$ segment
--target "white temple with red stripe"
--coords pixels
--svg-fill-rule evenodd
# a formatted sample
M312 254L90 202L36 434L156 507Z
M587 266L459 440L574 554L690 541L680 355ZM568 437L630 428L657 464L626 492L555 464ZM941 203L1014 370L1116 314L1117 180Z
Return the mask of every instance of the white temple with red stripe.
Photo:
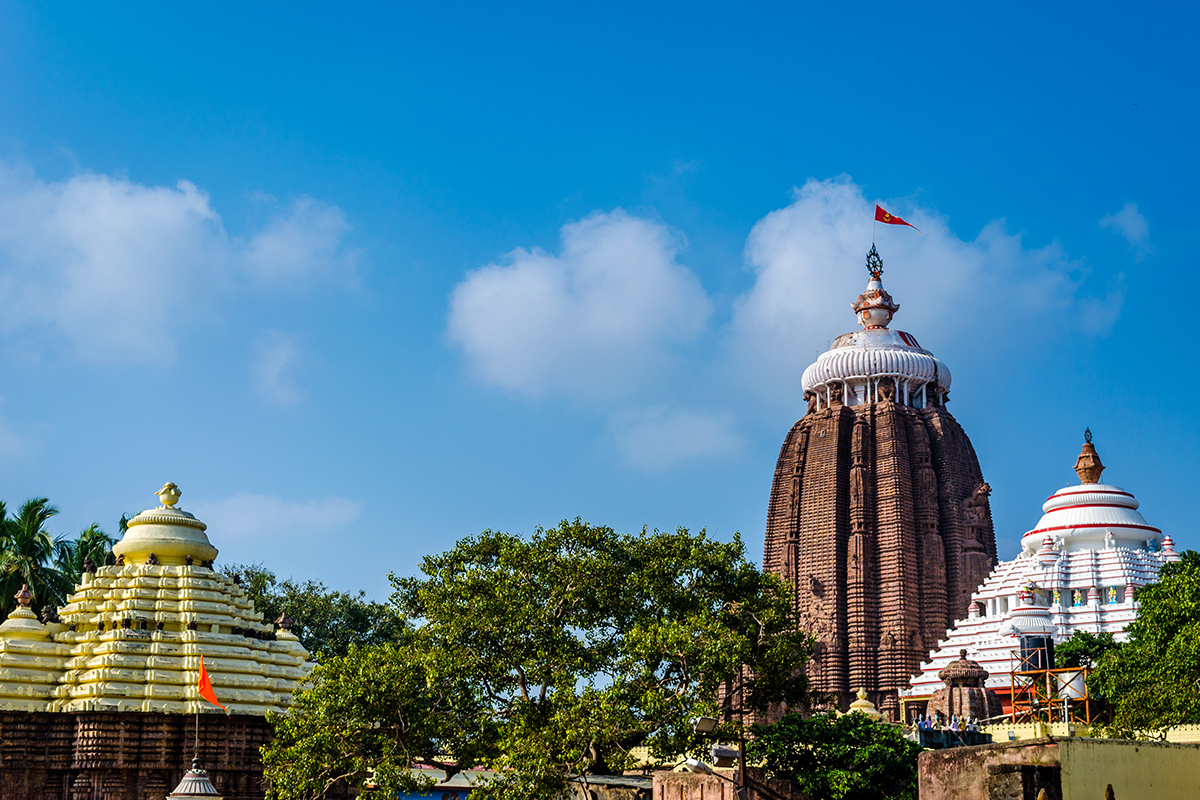
M1022 635L1051 635L1058 644L1080 630L1112 633L1118 641L1125 640L1125 628L1136 618L1135 589L1155 581L1163 564L1180 560L1171 538L1145 520L1133 495L1118 486L1098 483L1103 467L1089 436L1075 467L1082 483L1059 490L1043 504L1043 515L1035 527L1022 537L1020 554L1015 559L1000 563L972 596L968 618L956 621L901 697L918 698L930 695L944 684L936 675L966 648L969 657L988 671L987 687L996 690L1005 702Z

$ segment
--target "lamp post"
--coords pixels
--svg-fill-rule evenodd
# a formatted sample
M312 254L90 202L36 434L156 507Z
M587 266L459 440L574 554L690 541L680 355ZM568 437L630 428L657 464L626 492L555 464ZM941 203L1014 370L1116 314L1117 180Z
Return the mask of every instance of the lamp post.
M701 771L732 783L736 786L734 795L737 800L748 800L746 773L745 740L744 732L739 727L739 738L737 754L738 766L738 777L736 781L714 772L710 767L695 759L688 759L684 762L694 771ZM697 734L711 735L716 729L718 722L717 718L701 716L692 719L693 731ZM719 762L730 758L732 748L726 748L718 744L714 743L709 750L718 766L725 766Z

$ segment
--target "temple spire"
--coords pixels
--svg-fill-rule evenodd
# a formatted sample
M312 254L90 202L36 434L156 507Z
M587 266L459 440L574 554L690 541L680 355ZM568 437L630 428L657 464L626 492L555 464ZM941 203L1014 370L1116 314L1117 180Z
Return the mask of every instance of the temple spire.
M860 295L852 306L864 329L875 329L886 328L899 307L883 287L881 277L883 270L883 261L873 243L867 255L867 267L870 277L866 290Z
M1085 442L1074 468L1082 484L1098 484L1102 473L1105 468L1092 443L1092 434L1089 427L1085 432Z

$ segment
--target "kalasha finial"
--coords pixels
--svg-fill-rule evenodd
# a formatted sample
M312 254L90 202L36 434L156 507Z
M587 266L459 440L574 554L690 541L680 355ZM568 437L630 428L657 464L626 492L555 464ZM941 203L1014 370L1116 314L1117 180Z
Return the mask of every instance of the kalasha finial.
M275 623L281 630L289 631L294 623L294 622L284 611L280 616Z
M34 595L26 584L23 584L21 588L14 596L14 598L20 606L27 608L34 598Z
M867 269L872 279L880 281L883 270L883 262L873 242L866 258L866 263Z
M160 498L163 507L172 508L179 500L181 496L181 492L173 482L167 482L156 495Z
M867 267L871 277L871 282L852 306L861 325L866 329L875 329L886 328L899 307L883 287L881 280L883 263L874 244L867 255Z
M1098 484L1102 473L1105 468L1092 443L1090 428L1085 431L1085 442L1074 468L1082 484Z

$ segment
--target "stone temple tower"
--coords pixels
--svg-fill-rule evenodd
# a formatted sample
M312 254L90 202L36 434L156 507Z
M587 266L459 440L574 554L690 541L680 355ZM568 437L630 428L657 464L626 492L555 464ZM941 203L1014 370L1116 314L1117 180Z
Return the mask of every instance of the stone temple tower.
M882 262L873 246L868 258L869 285L852 306L863 329L842 335L804 372L802 380L808 411L789 431L780 452L770 497L763 566L782 577L794 588L799 623L816 637L818 647L808 668L815 688L832 694L840 707L846 709L858 688L865 688L881 711L895 715L897 690L905 687L954 620L965 615L971 595L997 563L987 486L970 440L946 407L951 380L949 370L910 334L887 327L899 308L881 284Z

